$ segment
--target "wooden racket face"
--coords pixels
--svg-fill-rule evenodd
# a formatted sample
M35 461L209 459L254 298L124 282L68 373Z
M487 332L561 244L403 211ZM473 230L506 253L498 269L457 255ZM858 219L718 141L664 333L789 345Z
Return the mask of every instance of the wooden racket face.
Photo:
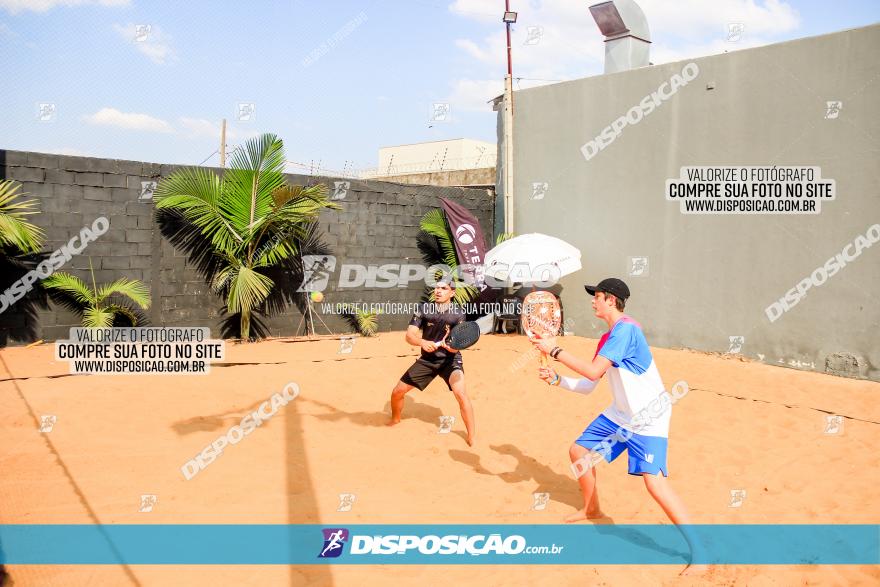
M552 293L544 291L530 292L524 299L521 317L522 326L529 338L537 334L543 338L552 337L558 335L561 324L561 311L558 299Z

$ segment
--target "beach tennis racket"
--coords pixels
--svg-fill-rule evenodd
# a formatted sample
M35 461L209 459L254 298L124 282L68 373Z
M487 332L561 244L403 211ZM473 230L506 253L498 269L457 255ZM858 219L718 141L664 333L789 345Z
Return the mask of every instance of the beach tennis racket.
M536 291L528 294L523 301L521 317L521 323L524 330L530 339L537 335L541 338L548 338L558 336L561 324L561 308L558 300L552 293L545 291ZM547 366L548 362L546 353L541 353L540 361L542 366Z
M458 350L466 349L472 346L479 340L480 334L480 330L479 325L475 322L463 322L452 328L444 339L435 343L438 346L445 343L448 347Z

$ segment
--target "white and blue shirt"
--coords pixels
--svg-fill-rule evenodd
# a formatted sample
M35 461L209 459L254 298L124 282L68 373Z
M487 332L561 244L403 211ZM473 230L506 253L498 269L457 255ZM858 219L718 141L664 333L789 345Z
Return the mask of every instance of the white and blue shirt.
M596 353L608 359L613 365L606 371L612 391L614 401L602 414L611 421L640 435L668 437L671 414L671 404L659 400L665 389L640 325L630 317L623 316L600 339Z

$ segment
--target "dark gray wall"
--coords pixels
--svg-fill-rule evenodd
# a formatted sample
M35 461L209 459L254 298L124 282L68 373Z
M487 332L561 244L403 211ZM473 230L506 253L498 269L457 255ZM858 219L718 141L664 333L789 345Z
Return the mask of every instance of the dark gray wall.
M696 59L701 74L637 124L626 126L616 140L587 161L579 149L682 68L689 60L523 90L515 93L514 152L515 232L539 232L561 237L582 250L584 270L564 279L566 316L576 319L575 333L594 337L606 327L593 318L581 286L612 275L628 281L633 295L627 309L642 322L651 345L729 352L731 336L744 336L741 354L766 363L880 380L880 308L874 299L880 289L880 247L872 246L773 323L764 310L880 219L880 117L876 116L880 98L880 24L854 30ZM820 215L688 215L680 213L678 203L665 200L665 180L678 177L681 166L775 166L821 166L822 177L836 180L837 199L823 202ZM648 270L639 275L629 275L629 257L648 257ZM532 182L550 183L544 199L532 199ZM825 117L828 101L842 101L839 117Z
M87 280L90 256L98 283L126 277L142 280L149 285L154 306L147 312L153 325L207 326L218 334L222 303L201 278L186 257L165 241L155 223L152 200L139 200L142 181L160 180L176 168L171 165L0 150L0 179L10 178L22 183L22 190L38 201L41 213L29 218L46 232L44 251L54 251L101 215L110 219L110 229L61 269ZM476 215L484 228L491 228L494 211L492 197L486 190L398 184L389 182L289 175L290 184L325 183L332 193L334 181L350 181L350 187L344 199L338 201L344 210L322 212L318 225L338 264L422 263L416 243L420 216L439 205L441 196L462 204ZM336 293L337 269L326 292L326 302L418 302L425 285L413 282L408 288L347 289ZM52 340L67 336L69 327L79 325L75 315L53 305L48 311L38 311L38 327L33 337L8 342L15 344L37 339ZM295 308L267 322L273 336L294 334L302 316ZM0 315L0 339L4 339L24 322L15 304ZM410 315L382 315L379 319L380 330L403 329ZM323 316L333 332L348 332L348 327L337 316ZM327 333L316 319L317 333Z

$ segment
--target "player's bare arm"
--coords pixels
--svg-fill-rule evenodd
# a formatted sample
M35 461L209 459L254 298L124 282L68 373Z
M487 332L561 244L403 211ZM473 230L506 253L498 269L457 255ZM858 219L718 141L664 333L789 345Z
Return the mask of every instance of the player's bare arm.
M422 348L426 352L434 352L438 346L432 341L428 341L421 338L421 330L416 326L408 326L405 336L405 339L408 344Z
M561 363L583 376L593 381L598 381L613 364L606 358L598 354L592 362L579 358L572 353L564 350L560 350L555 357ZM558 348L555 338L542 339L537 336L531 339L532 344L542 353L549 354Z

